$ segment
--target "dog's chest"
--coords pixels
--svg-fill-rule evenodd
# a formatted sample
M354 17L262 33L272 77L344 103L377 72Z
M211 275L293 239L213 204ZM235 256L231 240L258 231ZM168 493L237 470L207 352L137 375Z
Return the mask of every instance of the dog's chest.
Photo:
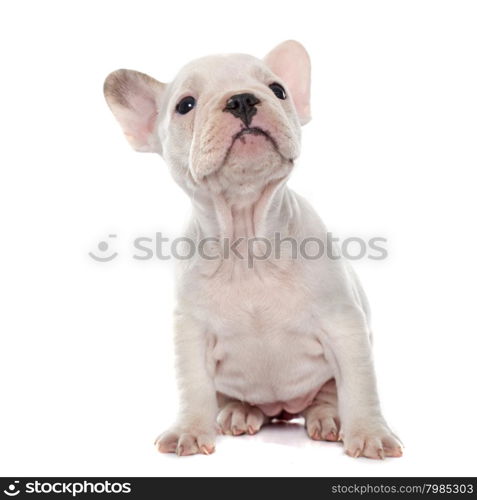
M306 287L293 266L281 268L266 262L255 262L254 269L236 270L224 269L213 276L200 281L195 300L210 328L217 335L222 336L239 335L246 332L253 333L258 338L272 332L276 333L287 330L300 330L308 325L313 315L313 304Z
M310 394L329 378L329 367L324 359L323 350L316 335L317 321L312 300L302 278L294 267L278 269L267 263L255 263L258 267L254 270L232 275L228 270L202 282L195 300L207 328L209 339L208 364L215 380L217 389L230 396L256 404L264 403L285 402Z

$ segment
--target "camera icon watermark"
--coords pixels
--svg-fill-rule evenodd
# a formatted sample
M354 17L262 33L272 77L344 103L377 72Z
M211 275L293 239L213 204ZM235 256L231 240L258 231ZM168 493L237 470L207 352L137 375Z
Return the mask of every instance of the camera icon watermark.
M110 242L106 240L101 240L97 245L97 250L95 250L95 253L89 251L89 256L94 260L98 262L109 262L115 259L119 255L118 252L111 252L110 246ZM109 234L107 238L112 239L118 238L116 234Z
M20 481L16 480L9 484L8 486L3 492L6 496L12 497L16 496L21 493L19 483L20 485Z

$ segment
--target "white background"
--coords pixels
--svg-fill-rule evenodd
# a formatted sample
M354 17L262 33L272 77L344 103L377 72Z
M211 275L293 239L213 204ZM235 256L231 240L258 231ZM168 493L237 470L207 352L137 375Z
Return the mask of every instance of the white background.
M2 2L0 16L1 69L0 230L0 378L1 382L0 475L324 475L337 476L476 475L476 365L475 174L477 166L477 7L472 1L241 1ZM255 437L219 438L216 455L181 458L157 454L152 441L174 419L176 395L171 342L172 262L139 262L131 259L131 240L139 235L179 235L189 210L188 198L175 186L159 156L133 153L103 100L102 83L107 73L120 67L139 69L167 82L189 59L215 52L247 52L261 57L276 44L293 37L307 46L313 63L313 121L304 128L302 159L289 184L311 201L335 235L388 237L389 259L379 262L364 260L355 264L373 307L376 363L385 417L405 443L405 457L378 462L344 456L341 445L309 442L301 426L267 429ZM107 265L94 262L88 255L110 233L118 234L114 246L120 255Z

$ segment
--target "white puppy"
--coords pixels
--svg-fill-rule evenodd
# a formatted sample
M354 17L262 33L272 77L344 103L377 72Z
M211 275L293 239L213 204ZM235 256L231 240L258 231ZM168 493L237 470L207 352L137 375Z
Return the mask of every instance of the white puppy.
M180 263L178 277L178 302L175 318L175 338L181 405L175 425L157 439L158 450L183 455L214 452L216 428L226 434L256 433L269 419L304 415L307 432L312 439L343 440L346 452L354 457L382 458L402 455L401 446L381 415L371 352L371 336L366 299L353 271L343 259L324 254L320 259L310 259L294 250L307 238L326 239L326 228L309 204L285 185L300 151L300 126L309 121L310 63L305 49L295 41L283 42L262 60L243 54L217 55L196 60L184 67L172 83L165 84L137 71L119 70L109 75L105 83L105 98L135 150L162 154L177 182L190 196L194 210L187 234L202 252ZM282 241L279 256L268 251L277 234Z

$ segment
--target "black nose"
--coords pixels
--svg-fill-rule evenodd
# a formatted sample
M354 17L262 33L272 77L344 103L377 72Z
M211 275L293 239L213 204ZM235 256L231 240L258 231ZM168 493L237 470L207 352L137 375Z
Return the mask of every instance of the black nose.
M247 127L251 124L252 118L257 112L256 105L260 103L260 101L257 97L250 93L243 93L241 94L233 95L227 100L226 105L223 111L232 113L234 117L240 118Z

